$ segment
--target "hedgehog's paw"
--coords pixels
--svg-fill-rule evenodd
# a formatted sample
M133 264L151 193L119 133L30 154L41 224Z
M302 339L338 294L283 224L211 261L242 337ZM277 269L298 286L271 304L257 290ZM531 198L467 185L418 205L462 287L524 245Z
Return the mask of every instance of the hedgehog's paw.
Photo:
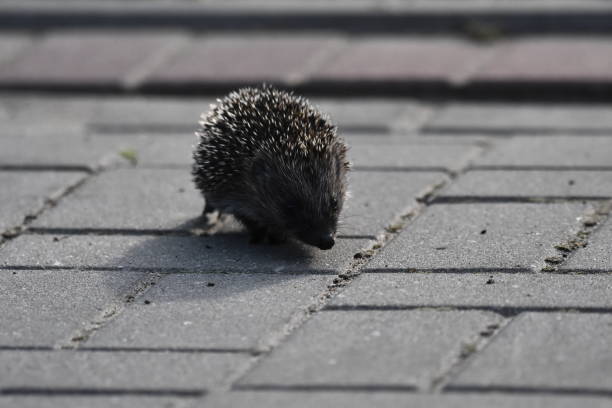
M202 216L202 220L205 226L207 227L211 227L211 228L219 224L221 220L221 215L219 211L215 211L215 212L204 214Z
M287 241L287 237L284 233L276 231L269 230L267 234L267 240L269 244L276 245L282 244L286 242Z
M201 219L205 227L212 227L216 225L220 222L221 214L219 210L214 207L207 201L203 210L201 217Z
M248 228L249 232L249 243L252 244L259 244L264 242L267 234L267 231L265 227L257 227L253 228Z
M252 244L256 244L261 243L265 240L267 233L267 228L253 220L243 217L237 217L246 227L250 237L249 242Z

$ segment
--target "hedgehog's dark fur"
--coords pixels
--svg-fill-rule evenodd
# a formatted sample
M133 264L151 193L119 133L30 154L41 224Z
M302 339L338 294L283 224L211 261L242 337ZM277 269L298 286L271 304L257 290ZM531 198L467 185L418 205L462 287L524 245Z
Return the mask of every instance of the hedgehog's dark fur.
M267 86L261 88L244 88L230 94L211 107L211 111L202 117L197 135L199 140L194 152L195 161L192 171L195 183L206 198L205 214L218 210L223 213L232 214L248 228L253 243L267 238L271 242L283 242L288 236L327 250L333 246L339 216L345 197L349 164L346 159L346 145L336 134L336 127L305 99Z

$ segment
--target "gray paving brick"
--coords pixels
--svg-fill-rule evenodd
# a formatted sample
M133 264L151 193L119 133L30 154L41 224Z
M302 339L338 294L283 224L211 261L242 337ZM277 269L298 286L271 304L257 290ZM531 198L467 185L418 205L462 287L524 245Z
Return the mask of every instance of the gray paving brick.
M77 34L71 33L51 34L32 46L20 57L0 68L0 81L4 83L67 83L82 82L103 85L120 85L130 73L148 58L153 56L165 47L178 42L182 37L176 34L136 33L119 33L81 32Z
M444 197L465 196L500 197L535 197L539 196L560 197L599 197L612 196L612 172L607 171L471 171L458 178L437 196Z
M610 249L610 244L612 241L612 218L608 218L602 226L589 237L587 246L574 253L561 267L561 269L570 271L573 270L582 270L586 269L612 271L612 252Z
M152 82L170 82L177 81L187 83L197 81L220 83L231 81L241 83L259 83L263 81L286 82L304 73L309 62L326 48L330 47L339 40L327 36L286 36L252 35L248 37L238 36L210 37L195 40L181 52L156 69L146 80Z
M131 134L125 133L98 135L95 139L99 139L99 143L105 143L115 147L115 152L130 151L135 154L138 166L155 167L182 167L185 174L189 173L191 164L193 163L192 152L197 140L193 131L180 134L174 132L160 135L153 135L149 133L140 132Z
M63 125L79 123L92 125L90 131L108 133L147 132L164 135L176 133L180 130L191 136L196 128L200 114L208 111L210 104L215 102L215 98L196 98L184 99L168 97L99 97L74 96L62 98L39 95L35 97L11 94L4 95L0 103L0 118L8 119L14 127L21 126L29 128L35 127L48 128L50 123ZM341 134L356 128L382 130L387 128L412 129L418 128L431 112L432 107L413 100L393 100L378 98L367 98L343 100L313 97L309 100L324 112L330 114L333 121L339 126ZM38 117L42 122L32 120Z
M189 170L155 169L118 169L100 174L87 181L83 186L64 199L60 205L50 210L31 225L37 227L74 228L119 228L142 229L171 229L183 225L188 221L200 215L203 207L203 200L194 187Z
M609 276L603 275L518 274L497 273L487 274L371 273L361 275L331 301L331 305L380 305L435 306L453 305L458 306L482 306L519 308L526 307L612 307L612 286Z
M193 132L189 131L182 134L171 132L161 135L155 135L145 132L96 135L95 140L99 143L104 143L115 147L113 152L132 151L137 155L137 166L154 167L183 167L187 173L193 161L192 154L196 139ZM393 139L384 134L366 135L357 135L351 134L344 137L351 147L366 142L371 142L371 138L382 138L389 143ZM434 148L427 148L433 151ZM451 150L446 148L442 150Z
M139 407L158 408L184 408L193 407L195 403L193 399L189 398L185 398L152 396L105 396L101 395L89 396L68 396L64 397L56 396L41 395L37 396L0 396L0 406L7 407L32 408L78 408L82 407L95 408L134 408Z
M390 143L361 143L352 145L349 151L349 157L354 166L393 167L432 167L445 168L454 170L462 167L479 152L479 148L467 145L453 145L431 144L411 143L407 141L396 140Z
M355 166L408 167L428 167L438 169L448 168L454 170L460 168L482 150L474 144L480 140L465 136L460 139L439 137L427 138L416 136L403 136L380 133L351 133L342 135L349 146L349 156ZM114 154L126 150L136 153L138 165L148 167L184 167L186 172L192 163L192 152L196 139L192 131L181 134L172 131L162 135L154 135L145 132L97 135L92 137L95 143L106 145Z
M332 250L325 251L292 243L277 246L267 245L250 245L245 234L229 233L206 237L89 235L79 235L61 236L59 242L51 235L25 235L6 243L0 250L0 265L23 265L35 267L53 266L58 267L64 266L82 268L92 267L103 268L184 269L200 272L233 271L283 272L304 271L336 273L349 265L353 255L368 244L368 240L356 239L339 239Z
M612 356L608 340L612 335L612 316L597 314L552 313L529 313L519 317L503 330L491 344L471 361L468 367L452 382L452 386L479 385L493 386L497 385L535 388L542 387L563 388L599 389L612 390L612 379L609 374L612 369Z
M357 131L344 133L342 136L350 147L362 145L371 145L377 142L380 144L392 144L397 145L408 144L412 145L437 146L444 145L453 147L469 146L479 151L482 147L490 142L490 138L486 136L474 134L458 136L449 134L437 134L433 137L419 133L409 131L405 132L398 130L391 133Z
M612 166L612 143L608 137L588 137L584 136L576 137L554 137L556 138L524 136L525 137L516 137L496 144L495 147L474 162L475 165L501 166L557 166L570 168L574 166Z
M507 269L522 269L529 268L539 270L545 257L555 254L554 245L569 237L578 227L577 218L589 207L585 204L577 203L543 204L487 204L474 203L470 204L437 205L433 206L411 223L368 264L365 268L380 269L388 268L411 269L462 269L466 268Z
M354 408L385 407L394 408L400 406L415 408L470 408L489 407L512 408L518 407L527 408L573 408L577 406L592 408L609 408L609 400L605 398L561 396L478 395L431 395L410 393L374 392L329 391L321 392L251 392L242 391L212 396L206 399L206 403L212 406L220 408L246 407L287 408L304 408L321 407Z
M208 112L210 103L214 103L214 99L193 99L188 100L161 98L128 98L124 99L108 98L99 102L91 119L94 130L99 128L108 131L120 132L121 129L149 129L157 124L166 127L184 128L187 133L192 134L196 127L200 114ZM393 128L410 129L415 129L419 127L431 112L431 108L423 104L410 100L395 101L386 99L354 99L344 101L322 98L310 98L310 102L318 107L321 111L330 115L334 123L338 125L341 133L355 129L369 129L386 131Z
M523 104L477 103L463 103L459 104L452 104L437 111L425 128L439 128L461 130L480 129L484 130L547 131L553 130L564 131L569 131L577 129L602 131L612 129L612 108L604 105L556 105L527 103Z
M201 213L203 202L200 194L194 189L188 169L120 169L106 172L95 177L62 201L62 205L48 211L33 223L32 227L59 228L119 228L142 229L193 229L193 220ZM446 181L447 177L441 173L377 172L353 172L349 183L351 195L342 214L341 235L375 235L383 230L397 214L410 205L414 205L415 199L434 185ZM382 196L388 197L384 202L378 200Z
M18 94L7 94L2 97L0 104L1 109L5 111L9 120L9 124L13 124L16 129L19 126L26 128L36 128L47 129L47 132L58 125L65 125L76 122L85 123L90 117L94 115L96 107L106 99L87 97L60 97L53 95L44 94L35 96Z
M486 47L480 47L464 42L447 39L421 39L391 37L355 41L341 51L337 57L332 58L317 71L313 76L315 80L364 81L432 80L446 82L451 82L463 76L476 60L482 59L490 50Z
M463 137L458 142L456 138L435 137L430 139L414 136L402 136L379 133L351 133L342 135L349 146L349 155L355 166L412 167L459 168L478 153L480 149L474 146L478 139ZM113 152L119 152L125 150L131 150L136 154L138 165L149 167L171 167L182 166L187 169L192 163L192 155L193 147L197 140L192 131L181 134L172 131L162 135L155 135L144 132L97 135L92 138L96 143L105 144L113 147ZM372 140L379 140L375 145Z
M204 98L186 99L162 97L136 97L132 98L114 98L98 99L92 116L88 120L90 124L105 125L108 130L121 126L130 125L137 129L139 125L146 129L150 129L156 125L177 125L188 129L193 128L190 133L195 132L200 115L209 109L209 105L214 102L214 98Z
M0 345L31 346L52 346L69 340L74 331L84 326L93 319L107 306L122 301L122 298L138 280L145 277L143 273L121 272L82 272L57 270L53 271L20 271L2 270L0 274L0 309L4 310L0 317Z
M612 79L612 46L606 38L566 38L527 39L512 41L498 46L500 50L496 57L485 63L473 75L472 80L477 81L583 81L588 82L603 81Z
M255 348L271 333L280 332L293 314L304 309L324 292L333 277L318 275L246 274L179 274L165 277L119 317L97 333L88 341L88 345L99 346L144 347Z
M213 99L180 99L168 97L126 97L98 96L94 97L82 96L63 97L44 95L31 96L27 95L10 94L4 95L0 103L0 112L5 112L6 117L14 128L21 127L25 129L38 128L49 130L50 125L56 126L60 125L64 126L78 124L82 126L86 124L91 125L90 132L94 133L98 131L119 133L127 129L134 131L155 130L155 127L183 128L191 133L195 130L200 113L208 108ZM159 132L165 134L170 132L163 130Z
M122 149L120 145L113 145L112 141L86 135L79 129L69 129L58 127L42 133L34 129L21 134L17 133L0 136L0 164L19 166L27 165L54 166L80 166L87 168L94 169L111 160L117 160L118 154Z
M340 133L344 133L345 128L349 132L352 128L373 129L392 129L413 130L419 128L430 114L432 109L427 105L411 100L401 100L397 101L385 99L353 99L345 101L318 99L312 98L311 102L318 106L322 112L328 113L333 121L339 128Z
M244 354L210 353L133 352L55 351L23 351L5 350L0 352L0 388L23 387L34 388L74 388L103 389L107 388L156 390L160 389L195 390L218 386L236 369L246 362L249 356Z
M77 172L76 173L19 171L20 172L0 172L0 200L3 204L0 207L0 232L19 225L23 222L25 216L35 214L42 208L47 198L55 197L60 192L64 189L74 184L85 176L85 173Z
M350 194L346 202L341 218L339 233L351 235L375 235L381 232L393 221L395 216L406 210L411 206L415 207L417 198L421 197L434 186L447 181L448 177L444 173L424 172L393 172L355 171L350 175L349 188Z
M497 323L500 318L492 313L473 312L393 311L373 311L333 312L321 312L311 319L285 343L277 349L243 378L239 384L244 385L266 384L287 385L368 385L427 386L432 379L446 370L458 356L462 342L468 341L488 324Z

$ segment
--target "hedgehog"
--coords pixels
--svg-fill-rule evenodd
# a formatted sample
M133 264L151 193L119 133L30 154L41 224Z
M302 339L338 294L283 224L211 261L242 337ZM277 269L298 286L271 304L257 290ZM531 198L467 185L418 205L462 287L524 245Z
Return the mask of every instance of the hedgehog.
M208 113L201 116L200 127L196 133L198 141L194 149L192 175L197 188L202 192L205 202L203 216L210 220L212 214L231 214L245 226L250 236L250 242L282 243L291 238L324 250L332 248L335 242L339 217L346 196L348 171L351 166L346 157L347 146L337 134L336 126L306 99L268 85L242 88L217 101Z

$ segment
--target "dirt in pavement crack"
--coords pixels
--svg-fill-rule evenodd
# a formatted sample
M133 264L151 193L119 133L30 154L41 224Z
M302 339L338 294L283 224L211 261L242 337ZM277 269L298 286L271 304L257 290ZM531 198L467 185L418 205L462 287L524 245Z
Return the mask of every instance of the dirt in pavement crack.
M575 251L588 245L588 240L591 234L609 217L612 210L612 200L600 203L581 217L581 224L579 230L570 238L563 242L559 243L554 246L558 254L544 258L545 265L541 268L541 272L556 272L560 266L566 262Z

